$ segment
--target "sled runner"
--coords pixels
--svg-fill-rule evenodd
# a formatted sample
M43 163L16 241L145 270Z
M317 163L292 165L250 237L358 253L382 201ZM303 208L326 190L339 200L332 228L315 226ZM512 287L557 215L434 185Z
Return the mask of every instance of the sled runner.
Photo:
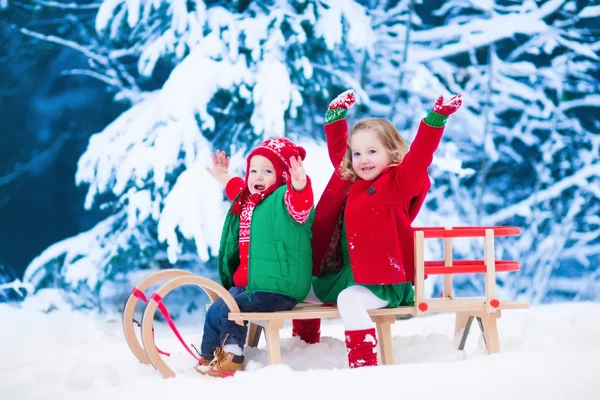
M220 297L224 300L230 311L239 313L239 309L232 296L219 284L209 279L197 276L188 271L174 269L161 271L148 276L132 289L123 313L123 329L127 343L138 360L145 364L152 364L165 378L175 376L175 372L162 360L161 353L167 356L165 352L159 351L154 341L153 326L153 321L156 310L159 309L165 319L182 344L190 354L198 360L197 356L191 351L181 336L162 302L163 298L173 290L181 286L192 285L199 286L209 297L211 302ZM142 300L147 304L140 323L142 344L138 340L134 330L134 311L138 300ZM154 284L166 280L168 281L161 286L147 299L143 291ZM242 325L244 321L240 321L236 324Z
M500 352L497 324L503 310L529 308L528 303L496 299L496 272L519 271L519 261L507 260L496 260L494 252L495 237L518 236L521 231L516 227L477 227L433 228L415 228L415 305L411 307L385 308L368 311L376 327L383 364L393 364L391 326L396 320L397 316L406 315L418 316L429 313L450 312L456 315L454 334L459 343L458 348L463 349L473 320L477 318L489 354ZM155 312L159 309L188 352L195 357L178 333L161 300L175 288L190 284L200 286L214 302L220 296L230 308L229 319L239 324L249 321L247 346L257 347L261 332L264 330L270 364L281 363L280 332L284 320L324 318L339 318L337 307L325 307L303 303L288 311L261 313L242 313L230 294L222 286L211 280L197 276L182 270L165 270L149 276L133 289L124 311L123 326L127 343L139 361L146 364L151 363L165 378L175 376L174 372L167 366L154 342L152 324ZM481 273L485 275L485 292L483 297L458 298L453 296L452 274ZM484 258L479 260L453 260L452 243L454 238L482 238L484 242ZM134 329L133 311L138 300L145 298L143 291L153 284L167 280L149 299L142 320L142 347L138 341ZM427 275L444 275L444 289L441 298L425 298L424 281ZM437 261L424 261L424 239L442 239L444 244L444 259Z
M137 286L133 288L124 308L122 321L124 334L128 346L139 361L144 364L150 364L150 361L145 351L140 344L136 336L134 329L134 324L141 328L141 324L134 319L134 312L138 301L143 301L146 305L148 301L144 293L149 287L156 283L175 278L180 276L193 275L190 271L176 269L164 270L150 275L142 280ZM214 298L210 299L214 301Z

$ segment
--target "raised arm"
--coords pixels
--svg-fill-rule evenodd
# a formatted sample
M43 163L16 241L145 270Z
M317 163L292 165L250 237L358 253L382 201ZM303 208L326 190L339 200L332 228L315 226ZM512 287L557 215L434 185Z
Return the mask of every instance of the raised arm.
M411 199L422 194L424 185L428 183L427 179L428 175L427 170L432 162L434 153L439 145L444 129L445 124L449 116L458 110L462 102L462 96L458 95L451 98L448 103L444 103L442 95L437 99L432 109L421 123L416 136L410 147L410 149L399 166L396 175L407 196Z
M347 148L348 132L348 125L345 117L348 111L355 104L356 98L355 94L353 90L347 90L336 97L329 105L328 110L325 116L325 125L324 127L330 160L335 168L339 166L345 154Z
M217 150L215 154L211 154L211 159L213 164L213 168L207 167L206 170L225 186L226 195L229 200L233 201L246 185L243 179L239 177L231 178L228 173L229 160L224 151Z
M314 197L310 178L307 176L300 157L296 158L292 157L290 160L291 167L289 171L290 175L287 185L287 190L284 197L286 208L289 214L296 222L301 223L306 222L310 215L314 202Z

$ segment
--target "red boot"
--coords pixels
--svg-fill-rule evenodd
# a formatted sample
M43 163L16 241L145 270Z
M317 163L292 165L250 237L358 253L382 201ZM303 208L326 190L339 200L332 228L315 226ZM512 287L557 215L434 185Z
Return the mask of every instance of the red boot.
M305 319L303 320L293 320L292 323L293 325L292 336L298 336L302 340L309 344L314 344L320 342L320 331L321 319Z
M348 352L348 360L350 368L356 368L366 366L378 366L376 349L377 343L375 328L361 330L345 331L346 339L346 344Z

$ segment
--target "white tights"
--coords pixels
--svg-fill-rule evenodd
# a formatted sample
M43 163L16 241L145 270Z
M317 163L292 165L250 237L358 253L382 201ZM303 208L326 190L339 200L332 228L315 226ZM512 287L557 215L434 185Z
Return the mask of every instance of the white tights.
M386 307L390 302L382 300L375 295L365 287L359 285L355 285L342 290L338 296L337 301L337 306L346 330L361 330L368 329L373 327L373 323L368 313L369 310L377 309ZM323 304L315 295L312 286L305 302L316 304Z

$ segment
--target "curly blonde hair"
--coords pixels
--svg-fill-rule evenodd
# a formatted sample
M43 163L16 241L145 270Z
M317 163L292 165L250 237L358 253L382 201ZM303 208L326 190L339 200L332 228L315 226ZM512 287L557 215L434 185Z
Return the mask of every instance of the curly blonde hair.
M349 133L346 153L342 161L340 168L340 172L343 179L351 181L355 181L357 176L352 167L352 152L350 148L350 142L352 135L360 131L369 130L375 132L383 145L389 153L392 160L392 164L400 164L408 151L408 145L405 140L401 137L398 131L392 123L386 119L380 118L366 118L356 123L352 128Z

